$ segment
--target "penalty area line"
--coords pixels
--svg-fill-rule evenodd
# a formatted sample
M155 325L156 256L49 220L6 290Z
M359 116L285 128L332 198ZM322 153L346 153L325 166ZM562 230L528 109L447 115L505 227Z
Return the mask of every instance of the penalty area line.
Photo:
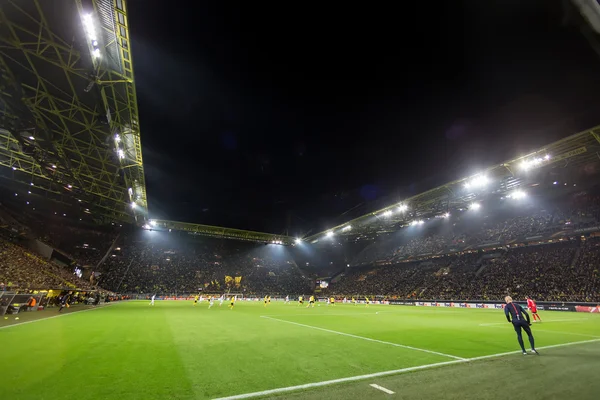
M308 389L333 385L343 383L352 382L369 379L428 369L449 365L465 363L510 355L520 354L522 352L520 351L514 351L458 360L454 360L399 369L386 371L331 380L273 389L231 396L217 398L212 400L233 400L244 399L274 395ZM584 341L571 342L554 345L539 347L540 350L582 344L600 342L600 339L596 339Z
M266 316L260 316L263 318L277 321L322 331L335 334L378 343L418 351L445 357L452 358L458 360L465 360L465 358L439 352L434 351L391 342L384 341L356 335L347 333L309 325Z
M90 308L77 311L73 311L68 313L51 316L23 322L18 323L4 326L1 326L0 329L4 329L13 327L17 327L23 325L37 322L44 321L55 318L63 317L67 316L95 310L104 309L117 303L113 303L98 307Z

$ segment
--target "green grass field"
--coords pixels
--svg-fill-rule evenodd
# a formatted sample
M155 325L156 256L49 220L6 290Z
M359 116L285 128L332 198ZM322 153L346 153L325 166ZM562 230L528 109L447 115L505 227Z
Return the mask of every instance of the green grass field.
M215 305L210 311L206 303L195 307L188 301L159 301L151 308L145 300L110 305L82 312L73 307L67 315L54 318L58 310L27 313L16 322L12 316L0 322L0 398L13 400L70 398L99 399L194 399L266 397L300 399L400 398L421 399L505 399L512 393L522 391L534 399L597 399L600 392L600 315L559 312L539 312L544 322L533 327L540 356L520 354L514 332L501 310L382 306L322 305L313 309L275 303L266 308L259 302L238 302L234 311ZM391 395L371 386L373 383L395 393ZM263 391L300 385L306 386L270 392Z

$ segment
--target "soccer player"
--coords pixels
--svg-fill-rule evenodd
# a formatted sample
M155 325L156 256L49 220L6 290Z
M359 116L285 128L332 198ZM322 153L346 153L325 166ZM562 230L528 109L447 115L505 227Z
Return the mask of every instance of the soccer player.
M307 308L311 307L311 305L313 309L315 305L315 300L314 295L311 295L309 299L309 305L308 303Z
M269 296L265 295L264 300L264 307L267 307L268 301L268 297Z
M219 297L220 302L219 306L222 306L224 301L224 295L222 294L220 298Z
M237 297L233 296L232 295L229 308L232 310L233 310L235 304L236 298Z
M299 296L298 301L298 306L299 306L303 305L303 296Z
M214 298L213 296L209 296L209 307L208 307L209 309L213 307L212 306L214 305Z
M535 323L536 319L540 322L541 322L541 318L540 317L537 313L537 306L534 300L533 300L528 296L526 296L527 304L527 308L531 311L533 319L533 323L534 321Z
M153 306L154 306L155 298L156 295L154 294L151 298L151 300L150 305Z
M365 307L368 307L370 303L369 298L365 296Z
M270 306L271 301L271 297L269 294L268 299L268 303Z
M70 293L68 293L64 295L61 300L61 304L59 310L59 314L65 306L68 308L71 306L69 305L70 299Z
M289 295L286 295L285 300L285 304L290 304L290 302Z
M196 306L198 302L199 297L197 294L194 298L194 302L193 305Z
M540 355L535 348L534 339L530 327L531 324L529 314L519 305L514 304L512 298L506 295L505 300L507 304L504 308L505 315L509 323L512 322L514 328L517 335L518 341L522 351L523 355L527 355L524 345L521 329L525 330L528 336L531 347L531 352Z
M334 297L331 297L330 300L330 304L333 306L335 306L335 301Z
M356 307L357 303L357 302L355 298L353 296L351 301L353 305L354 304Z

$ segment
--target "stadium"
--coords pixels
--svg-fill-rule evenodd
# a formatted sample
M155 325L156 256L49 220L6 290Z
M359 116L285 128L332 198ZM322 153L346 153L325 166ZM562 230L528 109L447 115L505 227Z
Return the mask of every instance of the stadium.
M525 152L514 149L511 158L438 186L431 186L402 197L394 196L335 218L336 224L301 235L264 232L155 218L148 203L142 146L144 122L139 115L129 19L136 9L124 0L24 1L0 1L0 140L0 399L46 399L83 397L93 399L393 398L498 399L521 394L540 399L597 398L600 348L600 125L577 132L565 131L558 140ZM525 316L535 339L520 349L511 323ZM589 40L596 40L591 8L585 8Z

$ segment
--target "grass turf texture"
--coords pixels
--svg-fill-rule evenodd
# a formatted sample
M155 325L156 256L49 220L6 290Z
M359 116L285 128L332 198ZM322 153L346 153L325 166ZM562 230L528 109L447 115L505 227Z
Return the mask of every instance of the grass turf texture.
M506 322L502 310L425 308L401 306L321 306L313 309L275 303L264 309L262 302L238 302L234 311L218 304L209 310L206 302L193 308L191 301L157 301L153 308L142 301L116 304L92 311L79 313L73 307L67 316L14 325L35 318L57 316L57 310L23 314L18 322L12 316L0 322L0 399L47 399L84 397L88 400L112 398L143 399L194 399L215 398L445 362L457 362L435 368L320 387L299 392L272 394L281 398L305 399L322 398L417 398L505 399L509 392L523 391L531 398L595 398L600 391L597 373L600 369L600 341L545 349L540 357L517 354L466 362L460 359L516 351L518 346L512 326ZM545 322L533 326L537 348L600 338L600 315L559 312L539 312ZM395 392L392 396L371 387L372 382Z

